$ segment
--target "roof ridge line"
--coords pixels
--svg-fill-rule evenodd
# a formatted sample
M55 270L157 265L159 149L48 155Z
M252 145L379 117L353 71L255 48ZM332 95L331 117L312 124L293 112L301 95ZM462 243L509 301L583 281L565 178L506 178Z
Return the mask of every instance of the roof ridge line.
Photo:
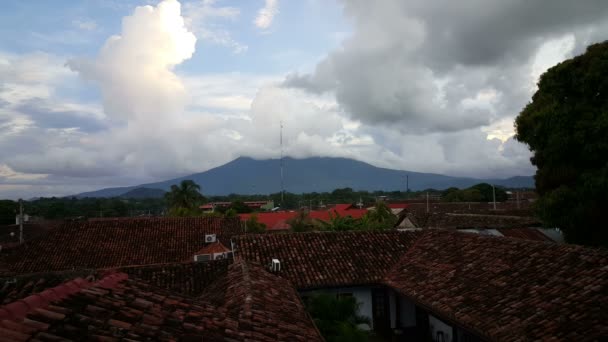
M421 241L423 241L436 233L431 230L422 230L419 238L415 240L413 244L406 250L404 254L399 257L399 258L389 270L384 274L382 278L382 282L387 283L391 274L401 265L403 260L408 257Z
M47 307L52 303L62 300L73 294L80 292L81 290L96 286L108 289L112 288L118 284L119 282L128 278L126 273L119 272L110 274L95 282L89 281L80 277L67 281L61 284L43 291L15 301L0 307L0 320L17 320L25 318L31 312L37 309L42 309Z

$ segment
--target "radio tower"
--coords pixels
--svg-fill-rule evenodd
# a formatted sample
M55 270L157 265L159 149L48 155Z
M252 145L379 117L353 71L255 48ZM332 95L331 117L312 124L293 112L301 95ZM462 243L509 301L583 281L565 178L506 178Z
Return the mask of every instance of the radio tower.
M284 182L283 163L283 147L282 130L283 128L282 121L280 121L280 166L281 186L281 206L283 206L284 200Z

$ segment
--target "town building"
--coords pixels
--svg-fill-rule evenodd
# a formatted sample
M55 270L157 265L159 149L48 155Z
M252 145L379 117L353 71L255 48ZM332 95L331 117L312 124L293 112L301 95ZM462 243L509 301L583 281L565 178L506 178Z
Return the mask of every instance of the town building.
M148 218L144 219L69 222L0 255L0 338L6 340L105 340L256 341L319 341L324 340L305 308L306 299L318 292L355 297L360 304L359 314L369 318L371 323L365 327L384 340L479 341L521 341L528 340L587 341L600 340L608 335L608 297L605 290L608 285L608 251L564 244L476 234L465 234L452 230L319 232L274 234L244 234L238 219L202 218ZM198 255L224 253L222 258L194 258Z

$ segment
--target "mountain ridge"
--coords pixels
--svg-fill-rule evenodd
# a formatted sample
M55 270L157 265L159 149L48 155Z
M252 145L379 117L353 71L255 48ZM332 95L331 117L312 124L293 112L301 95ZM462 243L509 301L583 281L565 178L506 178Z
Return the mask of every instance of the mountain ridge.
M337 188L349 187L358 190L405 190L406 174L409 179L409 189L414 191L432 188L440 190L450 187L464 188L483 182L508 187L534 188L534 182L532 176L516 176L504 179L484 179L465 177L456 177L433 173L425 173L376 167L367 163L347 158L317 157L298 159L288 157L283 159L284 167L285 191L294 193L331 191ZM280 192L280 159L271 159L259 160L248 157L239 157L223 165L198 173L159 182L142 184L134 186L107 188L78 194L74 197L118 197L139 188L169 190L171 185L176 184L189 178L199 184L204 195L253 194L266 194Z

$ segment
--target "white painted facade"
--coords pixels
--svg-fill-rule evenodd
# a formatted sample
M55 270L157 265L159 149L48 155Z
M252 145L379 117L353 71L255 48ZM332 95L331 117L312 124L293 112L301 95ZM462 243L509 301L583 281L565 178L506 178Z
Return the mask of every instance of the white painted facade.
M434 342L452 342L454 335L454 330L451 326L447 324L435 317L429 314L429 322L431 334L432 338Z

